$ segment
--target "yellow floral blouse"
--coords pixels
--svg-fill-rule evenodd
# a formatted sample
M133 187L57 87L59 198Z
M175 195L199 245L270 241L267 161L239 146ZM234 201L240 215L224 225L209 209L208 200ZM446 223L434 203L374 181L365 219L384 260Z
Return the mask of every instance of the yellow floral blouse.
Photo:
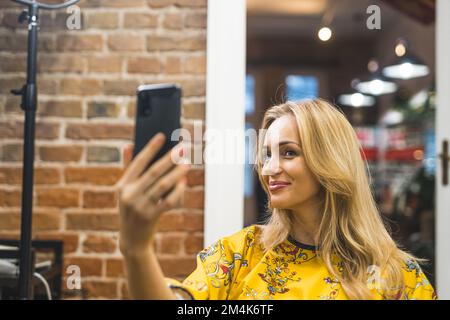
M256 239L261 227L254 224L232 235L221 239L198 254L196 269L182 282L166 278L168 284L178 298L225 300L250 299L266 300L281 299L324 299L328 300L341 299L348 299L338 280L329 273L324 263L317 256L315 247L302 244L290 238L265 253ZM423 272L415 261L406 261L404 268L404 273L406 289L401 299L436 299L436 294ZM374 299L384 299L383 293L378 290L375 281L370 280L372 271L368 270L368 285L374 294Z

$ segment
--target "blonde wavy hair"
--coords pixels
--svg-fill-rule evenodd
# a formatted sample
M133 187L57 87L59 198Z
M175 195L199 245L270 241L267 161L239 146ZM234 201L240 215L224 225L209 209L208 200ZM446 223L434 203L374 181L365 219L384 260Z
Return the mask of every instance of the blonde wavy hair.
M398 299L403 296L404 284L402 269L408 259L420 260L398 248L384 225L371 192L365 165L366 161L362 156L360 144L351 125L343 114L334 106L322 99L316 99L297 102L288 102L272 107L265 112L261 129L268 129L273 121L285 115L293 115L298 127L301 145L306 164L319 181L323 198L321 223L318 232L318 256L323 260L331 274L339 280L347 296L351 299L371 299L373 295L368 286L368 270L375 265L379 270L383 280L379 287L385 299ZM262 246L267 250L283 242L292 231L293 223L292 216L287 209L271 208L270 195L267 206L270 215L261 233ZM269 194L267 185L262 175L262 154L264 138L266 130L260 130L255 168L265 192ZM341 268L337 271L333 260L339 258Z

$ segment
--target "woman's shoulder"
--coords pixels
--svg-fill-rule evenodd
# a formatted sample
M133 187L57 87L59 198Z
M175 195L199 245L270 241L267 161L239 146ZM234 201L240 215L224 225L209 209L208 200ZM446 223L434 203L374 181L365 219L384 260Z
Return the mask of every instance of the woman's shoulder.
M404 276L405 284L405 292L409 299L436 299L436 294L432 286L424 272L423 272L419 263L415 259L409 258L404 260L403 272Z
M224 239L228 239L243 238L251 236L260 233L263 227L262 225L253 224L251 225L246 227L238 231L223 238Z
M404 259L402 268L404 276L406 283L407 283L411 284L421 280L426 277L422 270L421 266L420 265L415 259L411 258L408 258Z
M228 249L232 251L240 251L249 249L250 247L254 247L259 244L259 236L262 230L263 226L259 225L253 224L242 229L234 233L224 237L220 238L215 244L219 243L225 248L223 249Z

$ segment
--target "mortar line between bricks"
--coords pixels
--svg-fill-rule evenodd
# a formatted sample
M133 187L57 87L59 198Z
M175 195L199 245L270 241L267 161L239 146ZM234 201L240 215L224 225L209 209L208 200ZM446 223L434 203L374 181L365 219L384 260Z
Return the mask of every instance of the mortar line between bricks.
M82 73L74 71L63 72L61 71L45 71L40 73L39 76L44 80L70 80L73 78L80 78L80 75L86 76L87 79L96 79L102 81L110 81L133 80L140 82L161 80L164 81L175 81L198 80L206 80L206 73L182 73L166 74L156 73L152 74L144 73L127 73L125 68L119 72L91 72L91 71ZM2 74L2 80L20 79L21 81L27 74L22 71L20 72L6 72ZM77 94L62 94L57 97L81 97ZM38 98L45 97L56 97L52 94L40 93ZM100 94L94 94L90 95L86 95L86 97L99 96L103 96ZM142 53L131 58L142 58ZM187 52L179 52L180 56L185 56ZM112 95L114 96L121 96L130 97L134 95ZM123 58L124 67L126 67L127 60ZM13 97L6 93L2 93L7 97ZM149 58L156 58L158 57L155 52L155 56ZM176 58L182 58L177 56L172 56ZM118 80L117 75L121 75ZM163 51L163 57L166 58ZM204 96L196 96L200 98ZM104 95L110 97L111 95ZM125 52L123 54L129 54Z
M107 36L114 35L126 35L140 36L144 37L149 36L180 37L180 32L183 32L183 37L196 36L206 36L207 32L205 28L189 28L175 29L165 28L158 23L158 27L142 28L137 27L129 28L101 29L102 28L82 28L79 30L70 30L66 28L55 27L54 29L43 30L40 34L41 39L42 38L65 35L74 35L78 36L89 35L98 35L103 34ZM28 30L26 27L14 28L10 28L0 27L0 36L11 36L11 29L15 30L15 35L28 36Z

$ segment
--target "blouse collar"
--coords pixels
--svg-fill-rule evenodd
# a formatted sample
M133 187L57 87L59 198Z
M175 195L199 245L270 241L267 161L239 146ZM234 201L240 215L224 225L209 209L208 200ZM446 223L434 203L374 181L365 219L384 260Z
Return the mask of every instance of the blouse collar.
M298 241L290 235L289 234L287 240L292 244L303 249L314 251L317 251L317 247L313 245L310 245L302 243Z

